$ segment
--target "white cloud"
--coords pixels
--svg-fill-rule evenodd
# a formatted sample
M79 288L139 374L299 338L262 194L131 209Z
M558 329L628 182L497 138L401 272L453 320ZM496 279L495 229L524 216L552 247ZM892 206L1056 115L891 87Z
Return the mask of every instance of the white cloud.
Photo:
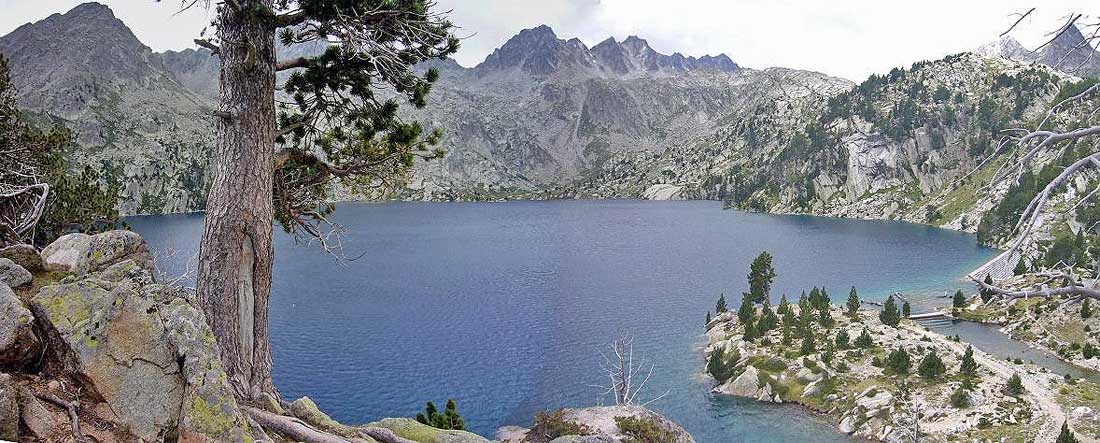
M684 0L672 3L666 0L439 0L441 8L453 10L452 17L466 38L457 58L461 64L471 67L521 29L548 23L562 38L577 37L591 45L611 36L621 39L633 34L647 39L656 50L667 53L678 51L690 55L725 53L743 66L759 68L777 66L811 69L856 80L916 61L969 50L997 38L1013 21L1009 14L1037 7L1041 8L1013 34L1027 45L1038 45L1043 34L1058 27L1062 17L1070 11L1100 14L1092 1L1074 0L910 0L906 1L858 0ZM208 21L206 11L199 7L179 14L179 2L172 0L104 0L144 43L157 50L192 47L192 41ZM73 0L0 0L0 34L5 34L26 22L39 20L54 12L64 12L81 2Z

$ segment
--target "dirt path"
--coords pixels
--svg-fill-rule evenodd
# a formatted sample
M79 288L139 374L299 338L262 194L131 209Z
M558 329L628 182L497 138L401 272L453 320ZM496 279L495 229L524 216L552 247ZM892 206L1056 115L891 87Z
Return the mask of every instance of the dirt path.
M1035 399L1042 415L1048 418L1048 423L1042 426L1035 442L1056 442L1062 423L1066 421L1067 415L1060 404L1056 402L1056 393L1048 388L1035 376L1011 367L1003 360L990 356L976 347L974 356L977 363L996 373L1008 378L1014 373L1019 374L1023 385L1030 396ZM951 341L942 335L927 331L920 327L904 323L901 327L929 338L947 346L960 355L964 353L968 344ZM1077 435L1078 440L1084 443L1100 443L1096 440L1082 435Z

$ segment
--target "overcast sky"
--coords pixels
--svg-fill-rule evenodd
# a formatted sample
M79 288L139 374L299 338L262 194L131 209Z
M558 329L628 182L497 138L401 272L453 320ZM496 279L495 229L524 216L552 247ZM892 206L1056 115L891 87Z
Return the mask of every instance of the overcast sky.
M438 0L441 9L453 9L452 20L461 27L458 34L467 37L456 59L465 66L473 66L521 29L548 23L561 38L577 37L591 46L612 35L620 40L632 34L647 39L656 50L665 53L679 52L696 56L725 53L742 66L757 68L776 66L809 69L860 81L871 73L968 50L993 40L1015 20L1008 15L1039 6L1037 12L1012 35L1031 48L1041 43L1043 34L1059 27L1061 20L1071 11L1100 15L1096 0L842 0L820 1L796 0L521 0ZM144 43L157 50L186 48L208 21L208 12L199 8L178 14L178 0L104 0ZM39 20L55 12L63 12L82 2L71 0L0 0L0 34L5 34L27 22Z

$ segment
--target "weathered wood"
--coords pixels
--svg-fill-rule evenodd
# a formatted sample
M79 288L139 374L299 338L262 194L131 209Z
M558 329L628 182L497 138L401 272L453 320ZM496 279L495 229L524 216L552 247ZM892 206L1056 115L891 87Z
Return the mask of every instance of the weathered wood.
M273 178L272 164L276 129L274 94L275 86L275 48L273 23L254 11L272 8L272 0L250 0L217 6L216 22L218 30L221 84L216 127L217 141L214 155L213 178L206 204L205 224L200 250L197 281L197 296L218 342L224 367L232 385L240 398L255 399L261 392L274 392L271 380L271 356L268 337L268 306L273 258L272 227L274 212L272 200Z

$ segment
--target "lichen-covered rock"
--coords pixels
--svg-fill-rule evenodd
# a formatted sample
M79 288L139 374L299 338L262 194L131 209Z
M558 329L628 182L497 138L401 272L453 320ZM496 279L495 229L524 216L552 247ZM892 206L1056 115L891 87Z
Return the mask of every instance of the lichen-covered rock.
M365 426L385 428L391 430L399 437L415 441L419 443L485 443L489 441L485 438L469 432L453 430L443 430L431 427L407 418L388 418L372 423Z
M48 270L69 271L75 267L78 260L86 249L91 241L91 236L81 233L72 233L61 236L41 251L41 255Z
M28 270L9 259L5 258L0 258L0 284L4 284L12 288L20 287L27 284L31 283L33 279L33 275Z
M182 294L160 307L159 314L164 323L168 339L176 353L176 357L181 363L181 373L185 385L178 427L179 443L249 442L254 440L254 434L246 418L242 415L221 365L215 338L201 310L190 305ZM160 288L153 287L147 292L161 292Z
M157 314L158 307L153 301L141 296L132 282L113 283L91 277L72 283L45 287L31 300L32 308L46 334L49 351L46 366L47 373L61 373L74 377L90 390L89 394L104 401L119 418L120 424L138 441L150 442L163 440L175 428L181 411L184 383L165 328Z
M41 255L37 252L33 246L26 244L18 244L0 248L0 258L6 258L18 264L27 270L32 272L36 272L45 270L45 263Z
M40 347L40 341L34 332L34 318L31 311L27 309L8 286L0 284L0 367L20 367L37 353Z
M16 389L10 375L0 373L0 440L19 441L18 429L19 425L19 410Z

